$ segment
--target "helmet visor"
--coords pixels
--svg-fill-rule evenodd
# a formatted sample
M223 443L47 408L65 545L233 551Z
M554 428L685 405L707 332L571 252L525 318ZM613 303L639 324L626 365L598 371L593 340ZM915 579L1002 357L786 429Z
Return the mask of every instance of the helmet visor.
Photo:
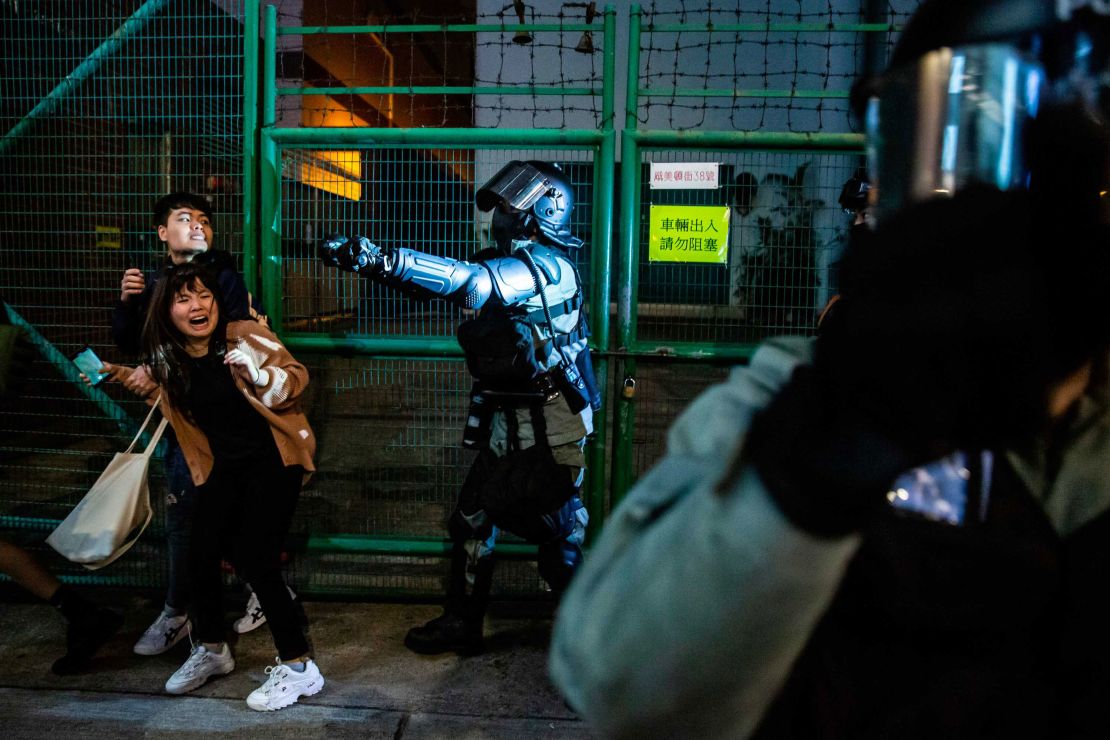
M1046 93L1046 76L1043 65L1014 46L1003 42L952 48L934 49L912 63L885 74L869 101L866 116L868 140L868 165L873 185L877 188L876 215L879 219L911 203L940 196L949 196L974 183L991 185L1001 190L1029 187L1028 142L1024 140Z
M514 209L524 211L530 209L549 188L549 182L545 175L533 166L522 161L511 161L476 192L475 201L480 210L489 212L504 202Z

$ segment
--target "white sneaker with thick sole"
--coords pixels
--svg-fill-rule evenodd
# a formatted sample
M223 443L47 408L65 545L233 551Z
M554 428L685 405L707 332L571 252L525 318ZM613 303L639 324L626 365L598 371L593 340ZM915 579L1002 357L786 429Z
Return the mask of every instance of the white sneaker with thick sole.
M239 634L244 634L253 630L266 623L266 617L261 606L256 593L251 591L244 615L235 621L232 626L234 631Z
M187 693L201 686L212 676L221 676L230 673L235 667L235 662L227 645L223 644L221 652L217 653L209 650L202 644L194 645L188 659L167 681L165 685L166 691L171 694L182 694Z
M157 655L168 651L184 638L190 634L191 624L187 615L168 616L163 612L147 629L132 648L136 654L147 656Z
M256 593L252 589L246 606L244 615L235 621L232 626L233 630L238 634L245 634L265 624L267 620L266 616L261 606ZM287 586L290 597L296 600L297 596L293 590Z
M313 696L324 687L324 679L314 661L306 660L304 672L297 672L287 665L281 663L279 658L277 665L266 667L267 680L247 697L246 702L250 708L260 711L271 711L284 708L294 703L302 696Z

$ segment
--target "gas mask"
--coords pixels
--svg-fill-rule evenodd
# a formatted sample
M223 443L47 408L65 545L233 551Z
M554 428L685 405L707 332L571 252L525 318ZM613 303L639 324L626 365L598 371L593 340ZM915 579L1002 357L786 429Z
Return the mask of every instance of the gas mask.
M528 239L528 214L521 212L507 212L500 208L493 210L490 228L490 235L497 248L506 254L512 253L512 241Z

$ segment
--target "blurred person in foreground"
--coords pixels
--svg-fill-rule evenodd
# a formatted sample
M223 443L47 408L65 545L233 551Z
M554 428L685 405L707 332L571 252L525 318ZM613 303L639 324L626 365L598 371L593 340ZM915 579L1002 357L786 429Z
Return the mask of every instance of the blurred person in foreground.
M1110 553L1110 385L1107 370L1110 318L1104 304L1110 281L1105 206L1108 142L1099 85L1109 46L1102 4L995 0L924 3L905 30L886 74L871 87L868 121L877 228L854 246L843 273L842 297L816 340L798 337L767 341L746 366L696 400L670 430L667 454L624 499L561 605L552 646L551 673L569 700L604 736L784 738L1039 738L1110 737L1104 698L1110 691L1110 581L1103 575Z

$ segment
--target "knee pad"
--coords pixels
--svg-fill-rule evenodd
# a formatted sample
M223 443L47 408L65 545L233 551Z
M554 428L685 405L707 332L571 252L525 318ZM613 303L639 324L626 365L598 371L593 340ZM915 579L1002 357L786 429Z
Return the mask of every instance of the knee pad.
M541 576L556 593L560 593L565 590L575 572L582 561L582 551L580 546L572 540L566 539L543 545L538 548L538 569Z

